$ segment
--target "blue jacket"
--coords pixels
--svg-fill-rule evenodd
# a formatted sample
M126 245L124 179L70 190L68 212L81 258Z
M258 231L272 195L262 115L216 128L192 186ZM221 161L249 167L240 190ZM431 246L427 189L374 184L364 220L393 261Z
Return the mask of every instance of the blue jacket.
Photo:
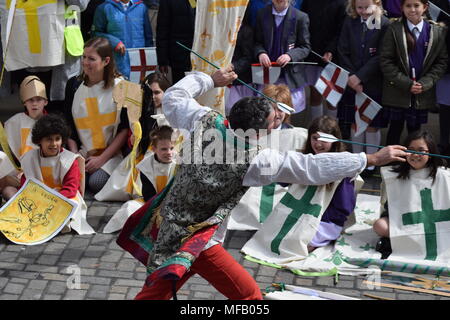
M136 48L149 47L153 46L153 36L151 26L148 15L148 7L140 0L133 1L125 12L120 0L107 0L97 8L94 17L94 28L93 35L96 36L107 38L114 49L122 42L126 48ZM114 51L114 56L118 71L128 78L130 74L130 63L128 53L123 56L119 53Z

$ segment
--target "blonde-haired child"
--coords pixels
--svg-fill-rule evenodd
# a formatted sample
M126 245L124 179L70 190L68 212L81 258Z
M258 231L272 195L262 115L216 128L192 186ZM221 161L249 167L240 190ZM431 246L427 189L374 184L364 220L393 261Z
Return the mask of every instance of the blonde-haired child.
M352 124L351 137L352 141L375 145L379 145L381 140L381 135L380 128L387 127L387 122L384 116L383 110L379 111L365 132L356 136L355 117L355 94L363 92L380 104L382 93L382 74L379 64L379 55L381 48L382 38L389 24L389 20L382 15L383 11L382 5L380 0L349 0L347 4L347 15L342 28L338 45L338 58L341 66L350 72L347 89L341 102L339 108L339 119L341 123ZM371 153L375 153L378 149L373 147L365 147L358 145L353 145L352 148L355 153L364 152ZM373 173L375 167L366 168L366 173Z

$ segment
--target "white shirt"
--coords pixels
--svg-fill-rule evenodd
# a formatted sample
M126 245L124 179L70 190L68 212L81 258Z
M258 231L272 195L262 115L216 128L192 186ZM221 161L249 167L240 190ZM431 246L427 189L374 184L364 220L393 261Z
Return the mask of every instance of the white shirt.
M276 11L274 7L272 5L272 13L275 17L275 22L277 27L281 24L286 14L289 7L288 7L284 10L280 12Z
M408 20L407 19L407 24L410 31L415 35L415 36L417 40L420 35L420 34L422 31L424 24L423 18L417 25L415 25ZM414 31L414 28L418 28L416 29Z
M187 130L190 132L194 131L195 125L211 108L200 105L194 98L214 88L214 82L210 76L198 71L194 71L187 74L190 75L182 79L167 90L164 95L162 102L162 110L166 118L172 127L175 128Z
M124 11L126 11L131 4L132 6L132 2L131 0L127 3L121 2L121 3L123 7Z
M264 149L254 158L249 167L243 181L243 185L248 186L262 186L277 182L307 185L323 185L347 177L355 177L364 170L367 163L367 158L365 153L350 153L346 152L336 153L325 153L316 155L308 154L303 154L295 151L281 152L271 149Z

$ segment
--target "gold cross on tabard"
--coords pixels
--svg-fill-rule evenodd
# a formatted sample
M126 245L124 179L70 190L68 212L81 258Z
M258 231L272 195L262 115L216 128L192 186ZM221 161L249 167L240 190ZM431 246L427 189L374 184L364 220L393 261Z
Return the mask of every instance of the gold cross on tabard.
M38 8L45 5L50 4L56 4L58 0L18 0L16 3L16 10L20 9L24 10L27 27L28 34L29 48L31 53L36 54L41 54L41 39L40 34L39 19ZM11 0L6 0L7 9L10 9ZM48 34L45 36L49 36Z
M53 189L59 189L62 187L61 185L56 183L53 174L53 167L49 167L43 166L41 168L42 178L43 176L43 182L49 187Z
M20 156L22 156L27 152L33 149L33 147L28 145L27 142L28 137L31 131L31 128L21 128L20 131L21 137L21 141Z
M87 129L91 130L92 134L92 149L103 149L107 147L103 130L104 127L112 125L116 122L116 111L109 113L103 114L99 112L98 99L94 97L92 98L86 98L85 100L87 111L87 117L81 118L76 118L75 123L78 130L83 129Z

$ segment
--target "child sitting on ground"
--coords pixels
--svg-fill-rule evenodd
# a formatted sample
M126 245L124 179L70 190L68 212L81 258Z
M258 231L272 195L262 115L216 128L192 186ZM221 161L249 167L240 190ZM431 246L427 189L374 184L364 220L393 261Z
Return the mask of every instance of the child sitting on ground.
M394 166L390 171L398 174L396 178L401 180L402 186L401 190L405 190L405 197L410 197L409 189L405 187L409 184L412 176L422 175L424 179L431 179L433 185L439 171L439 167L445 165L445 161L441 158L418 154L408 153L406 161ZM382 238L377 242L376 249L382 254L381 259L386 259L392 252L390 240L390 231L388 203L388 196L386 188L386 174L382 169L381 200L381 211L380 218L373 224L373 230ZM438 154L437 147L430 133L426 131L417 131L410 134L406 139L404 144L409 150L427 153Z
M48 103L45 85L37 76L27 76L22 82L20 86L20 98L24 106L24 111L16 114L6 121L4 126L8 141L8 144L14 158L10 161L19 161L25 153L33 149L37 149L39 147L32 142L30 133L37 120L47 113L45 107ZM8 199L12 197L20 185L20 172L14 170L5 177L0 180L0 188L4 199ZM12 188L7 188L9 186Z
M45 106L47 106L48 102L45 85L37 76L27 76L22 82L20 86L20 98L24 106L24 112L18 113L16 114L5 122L5 129L8 139L8 143L13 154L19 160L29 150L38 148L38 146L32 143L30 133L37 120L47 113L45 110Z
M142 194L145 201L147 201L156 194L160 192L167 184L174 168L175 162L174 163L175 145L173 135L174 132L172 128L168 126L162 126L153 130L150 135L151 139L151 151L147 152L144 158L137 166L140 171L140 175L142 183Z
M63 148L63 144L65 144L70 136L70 130L63 119L59 116L55 114L50 114L41 117L33 127L31 134L33 143L39 146L39 149L35 149L31 150L24 155L21 160L22 168L24 173L21 178L21 186L25 183L26 179L33 178L41 181L49 187L54 189L67 198L74 200L78 203L78 207L73 215L69 224L67 230L73 229L80 234L91 234L95 232L87 222L86 218L87 208L82 196L84 188L84 180L82 175L84 172L84 159L79 155L71 152ZM9 185L8 192L13 195L19 190ZM80 164L83 168L80 171Z
M349 178L344 178L336 189L330 203L322 216L318 230L308 246L309 253L318 247L322 247L328 245L332 241L336 240L340 235L345 222L354 209L356 204L356 199L354 182ZM335 119L325 115L317 118L313 121L308 131L308 136L304 152L306 154L310 153L315 154L330 152L340 152L345 151L345 145L341 142L326 142L318 140L319 136L318 132L331 134L341 140L341 134L338 123Z

